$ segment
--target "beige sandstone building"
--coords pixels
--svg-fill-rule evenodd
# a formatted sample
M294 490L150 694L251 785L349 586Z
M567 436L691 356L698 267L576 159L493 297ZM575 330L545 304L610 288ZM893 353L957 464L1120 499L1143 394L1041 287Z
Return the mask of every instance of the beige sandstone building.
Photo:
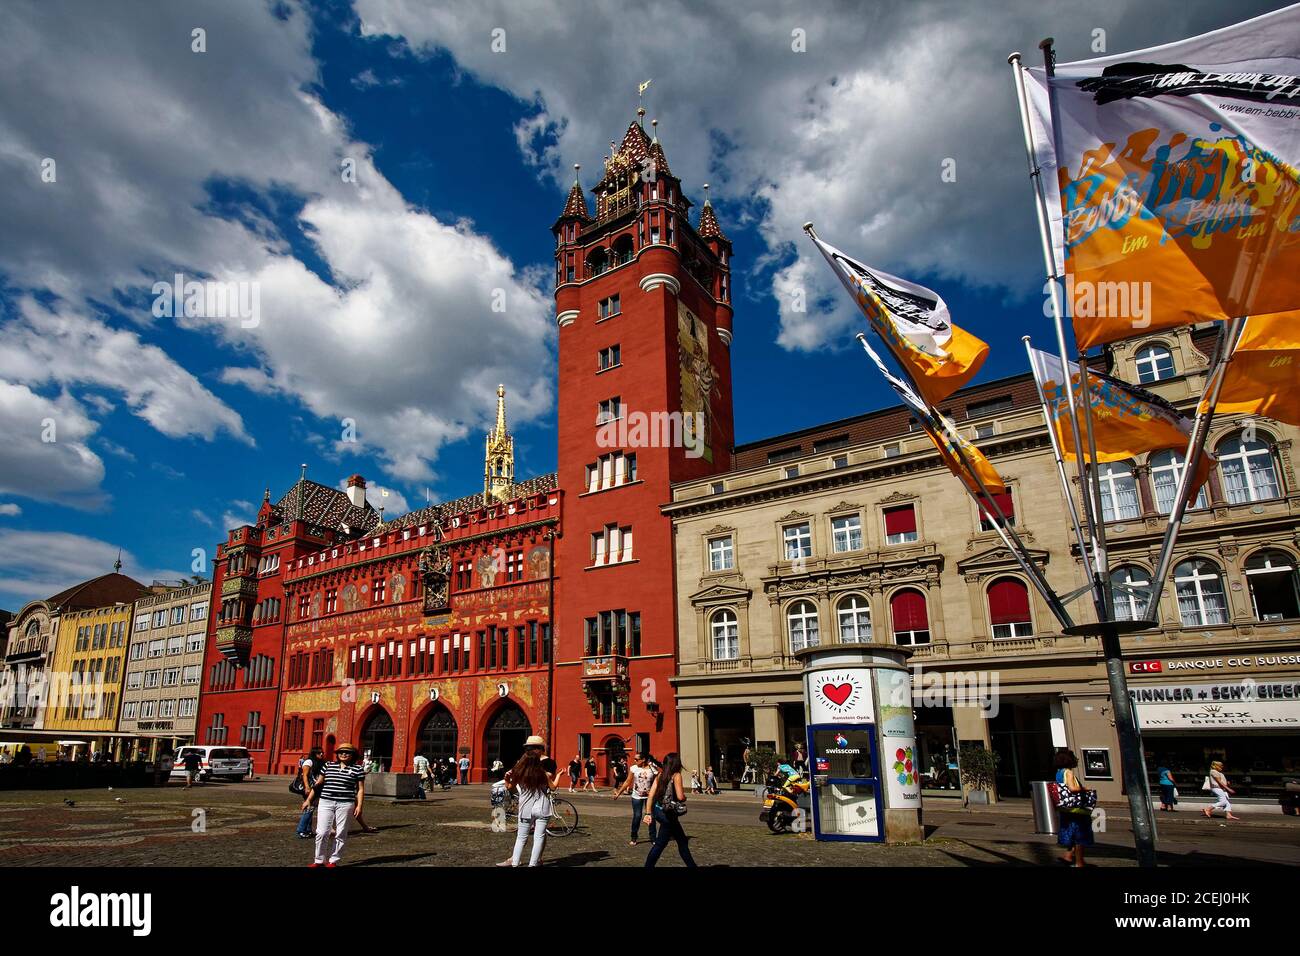
M122 707L117 729L129 742L121 756L126 760L142 750L147 760L156 758L162 750L174 750L178 744L195 741L195 718L200 690L212 584L211 580L142 597L135 604L122 692Z
M724 779L739 774L746 740L787 754L804 741L804 711L796 651L810 643L879 642L909 646L913 651L918 757L926 796L959 796L955 751L970 740L1000 753L998 793L1024 797L1031 780L1050 779L1054 747L1073 747L1102 799L1120 798L1118 746L1098 639L1066 636L983 517L900 406L738 447L731 473L677 485L665 510L675 525L680 666L675 682L685 766L713 766ZM1286 776L1300 776L1300 602L1296 566L1300 545L1300 489L1291 456L1295 427L1229 417L1216 421L1209 444L1220 462L1180 535L1173 572L1160 602L1160 627L1123 639L1131 691L1136 697L1150 775L1168 765L1188 792L1197 791L1210 759L1222 759L1242 795L1273 796ZM1034 384L1027 374L968 388L941 407L991 460L1008 484L1013 523L1058 593L1073 591L1084 581ZM1175 455L1160 452L1102 470L1113 580L1140 586L1150 581L1177 475ZM1190 413L1202 389L1216 332L1206 327L1118 343L1108 355L1113 375L1148 387ZM1140 599L1119 591L1121 613L1144 615ZM1069 605L1076 620L1093 619L1087 600Z

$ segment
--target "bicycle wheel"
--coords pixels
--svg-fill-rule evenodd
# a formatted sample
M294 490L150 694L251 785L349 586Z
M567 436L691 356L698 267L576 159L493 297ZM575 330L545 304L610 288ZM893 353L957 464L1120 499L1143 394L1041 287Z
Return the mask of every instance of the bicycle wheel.
M553 799L553 812L547 826L547 834L556 837L562 837L571 834L578 827L578 811L572 803L563 799Z

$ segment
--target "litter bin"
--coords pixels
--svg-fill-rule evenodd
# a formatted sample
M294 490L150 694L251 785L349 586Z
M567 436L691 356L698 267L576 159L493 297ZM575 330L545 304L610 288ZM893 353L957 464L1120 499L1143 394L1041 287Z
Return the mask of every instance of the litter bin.
M1031 781L1031 796L1035 833L1056 835L1058 830L1057 808L1052 794L1050 782L1046 781Z

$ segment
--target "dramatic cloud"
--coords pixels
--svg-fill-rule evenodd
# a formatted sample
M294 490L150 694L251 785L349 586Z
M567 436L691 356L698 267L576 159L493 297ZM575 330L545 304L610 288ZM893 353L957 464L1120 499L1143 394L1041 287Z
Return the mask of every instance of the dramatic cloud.
M326 109L313 92L319 81L308 16L294 4L177 2L120 7L22 1L6 5L0 46L0 198L7 225L0 233L0 276L11 288L55 293L23 304L0 374L35 391L87 385L107 391L165 435L249 439L240 415L152 342L154 326L171 322L212 335L238 354L218 383L282 394L323 419L338 455L374 454L395 479L430 481L440 447L487 423L497 381L515 383L512 418L521 421L550 409L549 302L533 274L524 274L468 225L445 223L407 203L373 166L368 145L351 140L345 120ZM255 324L220 317L156 318L149 309L151 287L180 270L190 279L256 283L261 311ZM293 255L290 238L266 212L271 196L302 201L299 228L323 267L316 273ZM191 35L203 28L207 52L193 52ZM125 311L130 328L97 302ZM352 420L355 442L343 439L344 418ZM361 84L393 81L372 71ZM7 449L0 451L0 472L10 471Z
M823 237L890 271L1009 290L1016 299L1041 288L1041 265L1007 53L1019 49L1036 63L1038 39L1055 34L1064 59L1088 57L1099 40L1112 53L1202 32L1283 4L1254 1L1228 8L1205 0L1171 0L1105 9L1058 0L1014 0L998 4L862 2L847 0L792 5L781 0L755 0L740 7L730 0L660 0L633 13L626 5L566 0L478 0L426 5L400 0L354 0L365 33L403 37L416 51L447 50L467 71L537 107L515 130L524 156L567 189L571 162L583 162L588 187L600 173L591 166L633 117L637 82L652 78L645 105L657 117L669 164L698 202L704 180L719 188L722 224L753 220L766 245L764 284L736 285L751 297L774 293L781 308L780 344L791 349L813 349L844 340L859 319L799 227L815 219ZM956 182L941 181L944 160L955 160ZM795 290L805 293L808 311L795 311Z
M100 487L104 474L103 461L86 444L98 427L70 395L63 393L52 399L41 396L24 386L0 380L0 435L5 436L0 448L0 494L19 495L41 501L89 509L101 508L107 500Z

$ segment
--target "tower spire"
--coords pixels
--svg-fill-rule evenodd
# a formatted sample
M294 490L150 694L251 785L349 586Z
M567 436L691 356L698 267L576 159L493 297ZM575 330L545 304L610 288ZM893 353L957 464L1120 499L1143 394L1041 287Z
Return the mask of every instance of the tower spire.
M121 550L119 546L116 560L113 567L115 573L120 573L123 565L121 559Z
M494 427L486 436L485 451L484 498L486 503L506 500L510 495L513 485L514 464L513 439L506 429L505 388L502 383L497 389L497 407Z

